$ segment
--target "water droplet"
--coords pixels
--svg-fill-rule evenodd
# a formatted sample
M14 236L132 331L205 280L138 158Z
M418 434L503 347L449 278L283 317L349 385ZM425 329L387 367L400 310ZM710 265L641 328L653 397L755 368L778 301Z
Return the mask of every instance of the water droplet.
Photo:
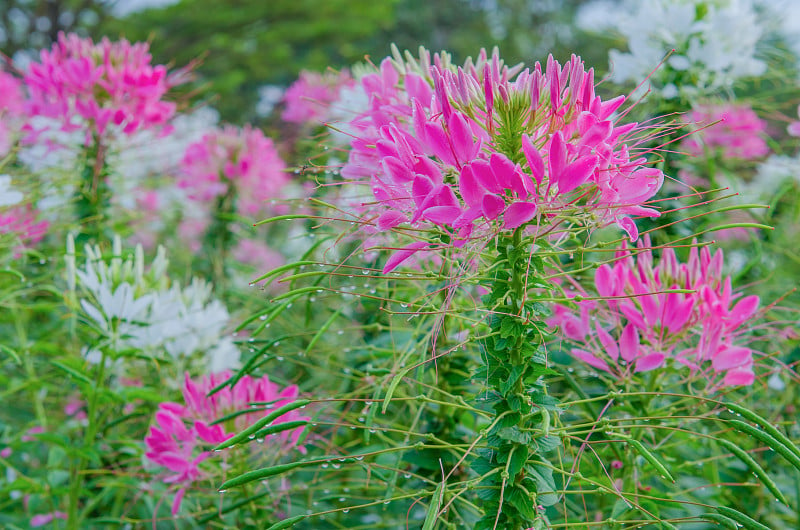
M341 511L346 514L347 513L349 513L350 509L348 508L346 508Z
M330 466L329 465L328 463L324 463L320 466L324 469L326 469Z
M265 321L267 319L267 315L265 314L266 315L262 315L258 318L262 321Z
M355 459L359 461L363 460L364 458L364 456L356 456Z
M223 489L218 491L220 492L218 493L223 494L227 492L228 491Z

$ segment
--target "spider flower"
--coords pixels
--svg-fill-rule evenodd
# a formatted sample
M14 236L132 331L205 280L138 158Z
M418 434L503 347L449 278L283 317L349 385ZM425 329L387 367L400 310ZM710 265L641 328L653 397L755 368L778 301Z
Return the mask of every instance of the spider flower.
M14 249L14 257L19 257L23 249L36 244L43 239L46 234L49 224L46 220L37 220L38 215L29 204L25 206L15 206L0 211L0 235L9 236L15 238L18 242Z
M297 79L286 91L284 96L285 108L281 116L284 121L299 124L309 124L320 125L328 119L331 104L339 98L340 90L345 87L350 86L353 82L348 71L337 73L331 72L321 73L302 71Z
M263 410L238 415L234 418L223 423L213 423L218 419L236 412L251 409L254 403L270 403L269 408L277 408L295 401L298 396L298 388L294 385L283 388L271 382L267 376L256 378L246 375L232 386L226 386L214 394L209 395L214 388L232 377L229 371L193 379L186 374L183 389L183 404L170 402L162 403L155 415L155 421L144 441L147 450L145 457L152 462L167 469L166 483L180 485L172 509L173 515L177 513L186 488L189 484L206 476L206 472L199 467L202 462L213 455L209 448L228 439L265 415ZM294 446L304 454L305 448L298 444L303 428L285 431L270 438L270 445L275 445L275 453ZM309 419L296 410L287 413L274 420L274 424Z
M696 125L708 126L689 137L684 144L688 153L694 156L704 156L704 147L713 152L718 151L725 158L733 158L747 160L761 158L767 155L770 151L765 139L767 124L757 116L753 109L745 105L726 104L726 105L700 107L691 112L690 119ZM709 125L717 121L721 122L714 125Z
M688 262L679 263L672 249L666 248L656 264L649 248L649 241L646 237L637 249L624 248L617 253L618 260L612 265L606 264L598 268L595 275L595 289L601 300L579 300L577 314L564 306L557 307L552 323L560 326L565 338L576 346L571 349L571 354L595 368L622 378L628 377L632 372L642 372L663 368L670 360L689 367L693 373L701 373L716 385L728 386L749 385L754 381L752 349L742 345L743 326L757 311L759 304L758 296L744 296L733 291L731 278L722 276L723 256L722 249L713 254L705 246L702 250L692 249ZM679 288L690 292L662 292Z
M350 157L341 174L347 179L370 186L376 202L365 206L365 213L377 217L377 229L387 230L400 225L425 228L436 226L452 235L457 246L497 230L512 230L535 221L540 224L564 213L586 225L618 224L634 241L639 235L632 217L657 217L658 211L644 205L663 184L663 174L635 152L644 135L636 123L620 125L612 116L625 100L622 96L604 102L595 92L594 73L575 55L562 66L550 56L544 66L537 62L531 70L505 66L495 50L490 57L482 50L476 62L470 60L462 67L454 67L446 53L433 56L423 49L419 61L386 58L377 72L363 76L360 81L370 101L369 108L349 123L353 134ZM389 270L403 260L393 259ZM419 245L403 251L420 251Z
M235 197L237 210L245 215L254 215L263 210L265 201L279 197L289 178L285 170L285 164L279 155L272 140L264 135L261 130L246 126L242 129L227 125L222 128L207 134L199 141L189 145L181 163L182 177L178 180L179 187L186 189L191 199L202 202L209 202L230 194Z
M120 127L124 134L129 135L139 130L164 127L175 112L175 104L163 98L172 87L185 81L185 71L170 75L164 65L153 65L148 43L131 43L124 39L113 42L104 37L99 43L73 34L60 33L51 50L41 50L39 61L31 63L25 76L25 83L29 91L28 112L30 116L44 116L56 119L63 130L86 129L88 135L104 135L110 123Z

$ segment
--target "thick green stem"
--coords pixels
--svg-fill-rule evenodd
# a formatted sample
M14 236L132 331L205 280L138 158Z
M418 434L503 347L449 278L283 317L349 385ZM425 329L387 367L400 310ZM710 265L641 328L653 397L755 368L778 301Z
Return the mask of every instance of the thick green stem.
M495 420L487 435L488 450L480 454L475 466L481 470L492 469L496 471L482 484L496 492L495 498L486 499L483 507L486 514L475 527L486 530L498 528L520 530L542 526L544 519L540 506L554 503L556 489L552 477L552 467L543 455L554 447L554 436L549 433L551 412L556 412L556 401L547 395L543 376L550 373L542 350L546 337L541 333L546 327L541 319L546 316L547 308L537 301L536 293L529 293L527 287L534 275L544 276L542 261L532 257L523 240L521 227L510 236L498 237L496 262L505 262L506 268L496 268L488 306L496 308L490 323L491 331L481 344L486 362L482 379L488 382L490 399L497 419L505 415L502 421Z
M84 160L80 183L75 195L75 204L77 216L81 226L81 233L78 238L79 244L91 241L98 242L104 234L104 223L106 216L106 212L110 204L110 191L107 180L108 176L108 169L106 165L106 149L99 136L95 135L91 146L87 147L84 153Z

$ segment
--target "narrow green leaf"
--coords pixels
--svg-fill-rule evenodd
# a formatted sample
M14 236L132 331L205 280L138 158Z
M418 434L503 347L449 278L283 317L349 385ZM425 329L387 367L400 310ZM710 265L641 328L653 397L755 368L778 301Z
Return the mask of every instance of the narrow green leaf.
M298 515L284 520L273 525L267 528L266 530L281 530L289 528L293 526L297 523L304 520L309 517L306 515Z
M244 473L225 482L219 487L219 491L224 491L230 488L235 487L285 473L294 469L301 467L317 464L319 462L295 462L293 463L283 464L260 469Z
M92 380L84 374L65 364L59 361L51 360L49 363L67 373L73 377L89 385L93 385L94 384Z
M311 401L304 399L300 399L278 408L249 427L231 438L223 442L214 448L215 451L223 449L244 441L249 441L250 437L281 416L293 410L307 405Z
M719 438L718 442L724 447L735 455L747 465L750 470L754 473L770 492L772 492L779 501L788 506L788 502L777 486L767 474L763 468L745 451L732 442Z
M387 390L382 406L381 411L385 414L387 410L392 397L397 387L405 376L406 376L413 367L414 366L410 366L399 373L393 378Z
M800 471L800 457L778 440L770 434L763 430L746 423L739 420L727 420L735 429L745 433L760 441L778 453L791 463L796 468Z
M254 223L254 226L258 226L284 220L309 219L315 219L319 217L309 215L299 214L288 214L286 215L282 215L269 218Z
M746 515L729 507L721 506L715 508L719 513L735 521L748 530L770 530L769 528Z
M770 434L798 456L800 458L800 449L785 435L767 420L754 412L736 403L725 403L728 409L757 424L766 432Z
M657 458L641 443L639 441L632 438L625 438L626 441L657 470L660 474L674 483L674 479L662 462Z
M433 530L436 522L442 499L445 482L443 482L438 484L436 490L435 490L429 506L424 523L423 522L422 530Z
M281 432L306 426L309 422L306 420L296 420L269 426L255 433L255 438L257 439Z
M733 520L729 518L719 514L709 513L698 516L698 518L704 520L716 523L719 526L721 526L730 530L740 530L740 525Z

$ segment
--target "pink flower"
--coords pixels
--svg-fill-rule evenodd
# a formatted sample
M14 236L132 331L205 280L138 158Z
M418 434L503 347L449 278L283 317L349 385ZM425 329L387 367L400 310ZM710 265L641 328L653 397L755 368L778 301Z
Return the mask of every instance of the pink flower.
M38 514L31 518L30 523L30 527L39 527L44 526L52 522L53 520L58 519L66 520L68 517L66 513L58 511L55 511L50 513L44 514Z
M354 132L349 159L341 174L355 183L369 182L376 202L364 205L365 215L374 214L379 231L401 226L438 227L451 235L457 247L469 239L498 230L512 230L532 222L543 223L565 211L591 225L615 222L634 240L639 235L631 217L658 217L657 210L644 206L663 184L663 174L633 152L642 135L636 124L618 125L610 116L625 101L622 96L606 102L594 93L594 74L574 55L563 67L550 56L545 67L537 62L532 69L506 68L496 53L489 58L483 50L475 62L468 61L464 68L453 68L439 56L423 52L417 67L407 64L400 70L391 59L384 59L378 72L364 76L360 81L370 100L369 109L354 118L347 127Z
M11 234L17 237L20 243L15 249L15 257L19 257L23 249L34 245L43 239L49 225L48 221L36 221L37 216L30 205L10 208L0 212L0 234Z
M737 343L744 330L740 329L756 313L759 303L758 296L743 296L733 292L730 277L722 278L723 253L719 249L713 256L706 246L700 251L693 247L687 263L679 263L672 248L664 249L658 263L654 263L652 252L648 249L650 238L645 238L636 253L624 247L617 254L618 261L613 265L605 264L598 268L595 275L595 290L605 300L577 302L580 318L563 306L558 308L550 322L562 327L566 339L576 345L570 350L575 357L597 369L625 378L632 372L644 372L664 367L669 362L677 362L708 378L712 385L732 386L752 384L754 379L752 350ZM671 289L686 289L692 292L678 293L662 293Z
M164 100L167 90L186 81L185 70L170 75L164 65L152 65L148 43L130 43L125 39L113 43L105 37L100 43L72 34L60 33L57 41L50 50L41 50L39 62L32 62L25 76L25 83L29 91L28 112L29 116L45 116L59 120L64 131L88 127L88 134L103 135L110 123L119 126L123 133L130 135L138 130L165 126L175 112L175 104Z
M283 120L291 123L320 125L328 119L330 106L338 98L340 88L354 84L348 72L345 70L339 73L327 72L322 74L308 71L301 71L299 78L285 91L284 100L286 105L282 115Z
M251 239L241 239L233 251L232 256L236 261L257 267L261 270L270 270L284 264L285 260L281 254L264 243Z
M280 197L283 188L289 180L284 163L278 154L272 140L266 137L260 130L247 126L241 129L229 125L205 136L199 141L188 146L181 165L181 177L178 183L180 187L186 189L191 199L200 202L208 202L230 193L235 197L237 210L248 217L264 210L266 201Z
M263 409L240 415L223 423L214 424L215 421L231 413L250 409L254 403L270 403L267 408L277 408L295 401L298 396L298 388L294 385L283 388L269 381L267 376L256 379L249 376L242 377L233 387L226 386L209 397L210 391L231 378L230 371L193 380L186 374L183 389L184 404L163 402L155 415L155 422L145 440L146 458L169 470L164 482L182 485L172 507L173 514L177 513L187 485L206 475L199 467L202 462L212 456L209 448L226 440L267 414ZM277 451L293 446L305 453L305 447L297 445L303 429L297 428L280 433L269 440L278 444ZM295 410L285 414L274 420L273 424L310 419Z
M706 148L713 152L718 151L726 158L735 158L749 160L766 156L770 150L765 140L767 124L747 105L726 104L718 106L706 106L695 109L690 116L690 121L696 125L705 127L689 137L684 144L688 152L694 156L703 156ZM709 124L722 120L713 126Z

